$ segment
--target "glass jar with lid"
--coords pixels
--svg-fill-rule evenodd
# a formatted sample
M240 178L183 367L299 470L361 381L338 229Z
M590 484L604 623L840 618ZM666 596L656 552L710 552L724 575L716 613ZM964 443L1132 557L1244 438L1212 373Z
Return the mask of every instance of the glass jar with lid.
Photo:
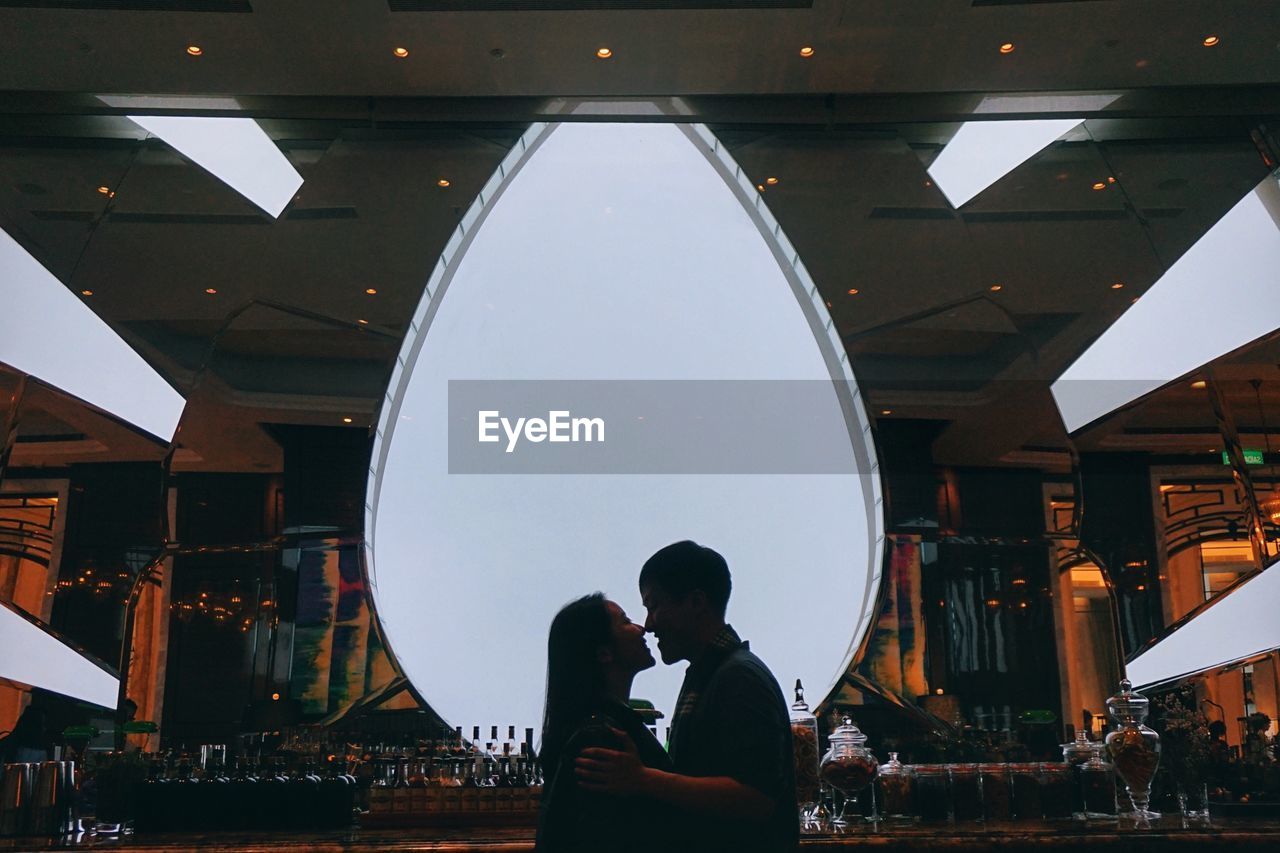
M912 775L908 767L901 763L896 752L890 752L888 761L880 766L876 778L876 788L879 799L881 816L893 820L911 820L914 814Z
M820 777L845 797L845 804L839 815L832 822L841 826L858 821L857 799L860 793L868 787L877 774L879 765L874 755L865 745L867 738L846 715L842 724L829 736L829 747L820 764Z
M805 701L801 680L797 678L795 686L795 701L790 710L790 722L792 737L795 779L798 805L802 822L813 821L820 801L819 752L819 732L817 719Z
M1083 729L1077 729L1074 740L1067 743L1061 744L1064 762L1070 769L1072 777L1072 812L1074 817L1078 819L1084 819L1083 791L1081 775L1081 769L1094 757L1096 744L1088 740L1088 733Z
M1159 814L1148 809L1152 782L1160 760L1161 748L1159 735L1143 723L1149 711L1149 700L1133 690L1129 679L1121 681L1119 692L1107 700L1107 708L1115 727L1105 738L1108 755L1120 780L1124 783L1129 799L1127 816L1145 820L1158 818Z
M1090 820L1099 820L1114 819L1117 813L1116 802L1116 779L1113 766L1106 759L1106 753L1102 750L1094 750L1091 759L1080 768L1081 784L1085 819Z

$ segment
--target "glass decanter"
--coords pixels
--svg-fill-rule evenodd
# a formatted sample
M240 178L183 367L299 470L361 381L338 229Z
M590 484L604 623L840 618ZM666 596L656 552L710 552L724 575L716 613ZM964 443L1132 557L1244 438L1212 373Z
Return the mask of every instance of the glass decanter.
M826 816L820 813L819 742L818 720L805 701L801 681L797 678L795 688L795 700L790 712L797 800L802 824L821 821Z
M1125 786L1129 802L1123 816L1141 820L1159 819L1159 814L1148 809L1152 782L1160 760L1161 747L1159 734L1143 724L1149 710L1149 700L1132 690L1132 683L1127 679L1121 681L1119 692L1106 701L1108 712L1116 727L1105 737L1107 752L1116 773Z
M842 723L829 737L829 749L821 761L820 770L821 778L845 797L845 803L839 815L832 822L837 825L847 825L860 820L857 809L857 796L869 786L878 773L878 761L865 745L867 738L846 715Z

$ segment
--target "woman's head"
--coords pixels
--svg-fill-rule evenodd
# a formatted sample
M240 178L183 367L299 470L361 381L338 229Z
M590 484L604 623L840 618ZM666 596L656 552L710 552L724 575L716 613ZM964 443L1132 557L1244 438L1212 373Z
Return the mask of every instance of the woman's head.
M645 641L643 627L630 621L620 607L597 592L575 600L564 606L553 619L548 638L547 689L543 729L543 759L550 759L548 752L556 752L571 729L605 696L609 673L619 673L628 677L655 664Z

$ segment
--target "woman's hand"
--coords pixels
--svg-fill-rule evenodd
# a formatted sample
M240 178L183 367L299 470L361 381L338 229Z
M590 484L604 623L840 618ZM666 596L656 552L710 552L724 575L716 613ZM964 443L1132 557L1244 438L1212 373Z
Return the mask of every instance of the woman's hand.
M631 738L623 731L610 727L622 745L622 750L593 747L585 749L575 761L575 773L581 787L587 790L622 795L643 794L647 780L648 769L640 759L637 748Z

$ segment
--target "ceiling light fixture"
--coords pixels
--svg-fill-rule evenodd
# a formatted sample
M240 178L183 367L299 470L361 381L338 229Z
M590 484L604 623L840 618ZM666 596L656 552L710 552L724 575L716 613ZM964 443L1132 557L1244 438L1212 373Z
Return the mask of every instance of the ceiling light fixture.
M365 319L359 319L358 318L357 323L361 325L367 325L368 323L369 322Z
M407 58L409 54L408 48L402 47L395 47L393 50L393 54L398 58Z
M1015 50L1015 46L1012 42L1007 42L1000 45L999 50L1000 53L1006 55L1011 53Z
M81 295L88 297L93 295L95 292L89 289L85 289L81 291Z
M105 186L97 186L97 192L101 194L107 195L111 192L109 187Z
M879 413L883 416L888 416L893 414L892 409L884 409Z
M371 288L366 288L365 293L369 295L376 295L378 291L374 288L370 287Z
M203 51L201 47L195 44L191 44L186 47L186 52L193 57L197 57L202 55Z
M1112 184L1116 183L1116 178L1113 176L1109 176L1107 179L1107 183Z
M764 192L765 190L765 185L763 184L757 184L756 187L759 192Z
M1096 182L1092 185L1092 189L1096 191L1104 190L1107 186L1105 182L1098 181L1100 182Z
M342 417L342 422L346 424L349 424L353 422L353 419L350 417Z
M778 184L779 181L777 177L767 177L765 183L771 186Z
M1206 380L1201 379L1193 381L1189 386L1193 389L1202 389L1206 388L1207 384Z
M848 295L858 295L859 291L857 288L851 288L847 290Z
M1001 284L994 284L989 287L991 292L999 292L1003 289Z
M216 294L218 292L217 289L210 287L211 288L206 288L204 292L207 294L212 295Z
M803 46L799 52L801 56L805 58L809 58L813 56L815 52L814 48L810 46Z
M607 47L601 47L596 52L596 57L600 59L607 59L611 58L613 54L611 49Z
M1218 36L1214 35L1210 35L1203 38L1202 44L1207 47L1211 47L1217 45L1220 40Z
M452 184L449 180L445 178L440 178L437 182L437 186L441 188L447 188Z
M1116 282L1110 285L1110 289L1117 290L1122 289L1125 285L1121 282Z

